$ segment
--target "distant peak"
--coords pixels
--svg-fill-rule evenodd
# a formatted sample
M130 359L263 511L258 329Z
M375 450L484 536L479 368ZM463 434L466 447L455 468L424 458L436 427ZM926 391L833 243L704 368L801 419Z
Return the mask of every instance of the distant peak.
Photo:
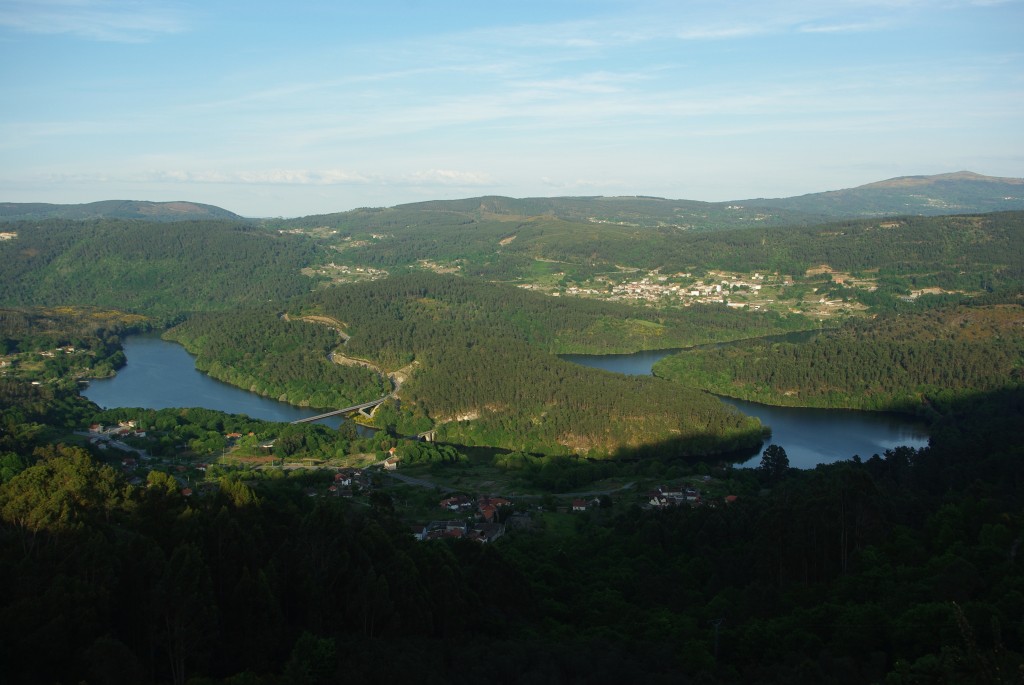
M901 188L925 186L932 185L938 182L960 181L981 182L985 183L1024 184L1024 178L1009 178L985 176L971 171L964 170L962 171L932 175L904 176L859 186L859 188Z

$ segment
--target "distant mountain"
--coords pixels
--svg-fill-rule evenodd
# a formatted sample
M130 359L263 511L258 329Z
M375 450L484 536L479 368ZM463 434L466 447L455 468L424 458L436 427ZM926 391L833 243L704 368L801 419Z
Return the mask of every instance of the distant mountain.
M285 220L264 219L266 225L279 228L327 227L342 230L369 229L387 231L399 227L490 221L516 221L543 216L576 223L615 225L626 228L673 230L707 230L753 226L805 226L838 219L907 215L938 215L983 213L1008 210L1024 210L1024 179L990 177L964 171L939 175L900 177L853 188L785 198L762 198L721 202L709 202L642 196L582 196L519 198L492 196L418 202L386 208L364 208L338 213L308 216Z
M767 209L751 205L740 207L727 204L687 200L677 200L646 196L596 196L516 198L500 196L485 196L464 199L424 201L387 208L365 208L331 214L315 215L283 220L264 219L266 226L281 228L310 228L323 226L338 229L374 228L385 231L397 226L455 224L470 222L512 222L538 218L556 219L579 224L596 225L613 225L626 228L676 230L704 230L758 225L788 226L815 223L827 218L784 209Z
M122 200L110 200L83 204L11 203L0 203L0 221L35 220L57 218L76 220L104 218L129 219L139 219L158 222L219 219L242 220L240 216L229 211L215 206L183 201L171 202L157 202Z
M848 189L808 194L796 197L772 199L759 198L734 202L730 204L774 210L797 212L834 218L868 217L894 215L935 215L977 213L1024 209L1024 179L991 177L966 171L928 176L912 176L900 177Z

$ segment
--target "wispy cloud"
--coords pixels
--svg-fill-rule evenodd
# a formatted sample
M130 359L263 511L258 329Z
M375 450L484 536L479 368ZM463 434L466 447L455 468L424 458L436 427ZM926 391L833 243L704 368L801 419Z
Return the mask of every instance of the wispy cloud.
M807 24L799 26L797 30L802 33L820 33L824 34L845 33L862 33L862 32L883 30L888 28L888 23L881 21L868 22L831 24L826 23L816 24Z
M68 34L91 40L114 42L146 42L159 35L177 33L186 29L185 17L178 10L165 3L140 0L0 0L0 25L18 31L40 34Z
M380 180L372 175L337 169L314 170L277 169L273 170L252 171L174 170L147 172L137 175L135 179L147 182L169 182L195 184L243 184L266 185L331 185L376 183Z
M424 171L414 172L405 176L403 180L420 185L442 185L467 186L489 186L494 184L493 179L487 174L476 172L468 172L438 169Z
M132 175L131 180L146 182L166 182L192 184L292 185L319 186L352 185L398 185L471 187L493 185L493 179L486 174L478 172L438 169L423 170L394 175L337 169L280 169L259 171L155 171Z
M678 39L691 41L702 40L719 40L745 38L767 33L770 28L763 26L744 25L711 25L690 27L675 32L673 36Z

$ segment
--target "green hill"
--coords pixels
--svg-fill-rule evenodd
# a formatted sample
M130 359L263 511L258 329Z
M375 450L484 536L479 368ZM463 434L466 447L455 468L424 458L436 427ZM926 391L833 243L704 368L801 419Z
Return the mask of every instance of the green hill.
M902 215L944 215L1024 209L1024 179L989 177L966 171L930 176L911 176L894 178L853 188L778 199L757 199L740 201L736 204L765 207L775 211L798 212L839 218Z
M77 220L110 218L119 219L137 219L160 222L164 222L206 219L224 219L239 220L243 217L216 206L184 201L168 202L157 202L122 200L109 200L83 204L11 203L0 203L0 222L57 218Z
M462 222L513 222L542 217L597 226L644 229L704 230L758 226L783 226L806 225L833 219L907 215L934 215L977 213L1024 209L1024 179L990 177L967 171L929 176L900 177L856 187L785 198L761 198L719 202L709 202L642 196L603 196L515 198L499 196L486 196L453 200L440 200L403 204L388 208L362 208L351 211L301 217L271 223L282 228L328 227L334 229L364 228L393 229L425 222L434 225L459 218Z
M267 232L245 223L221 221L180 221L157 226L147 221L110 219L83 221L55 219L33 222L13 222L3 227L8 238L0 242L0 306L29 306L88 305L168 317L188 311L218 309L285 298L310 290L317 281L302 274L300 270L323 255L304 237Z

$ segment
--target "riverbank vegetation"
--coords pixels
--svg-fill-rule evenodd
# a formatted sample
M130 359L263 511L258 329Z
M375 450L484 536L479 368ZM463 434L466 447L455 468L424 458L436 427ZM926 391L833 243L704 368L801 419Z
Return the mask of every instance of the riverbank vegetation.
M380 398L391 390L390 382L371 369L358 366L333 363L329 355L342 344L339 334L327 326L284 319L276 309L264 308L194 315L165 333L166 338L182 344L196 359L196 367L214 378L257 393L296 405L327 409L337 409Z
M642 452L645 445L658 443L680 454L709 454L756 446L761 438L761 426L711 397L650 378L630 378L566 363L544 350L580 348L594 330L590 345L650 345L653 335L663 344L691 343L721 337L745 337L754 332L777 332L808 324L802 317L748 316L723 308L700 308L663 317L648 313L624 321L613 316L635 313L628 307L589 302L563 302L513 288L430 274L409 274L380 282L319 291L289 303L290 317L279 316L268 309L197 315L168 332L170 338L181 342L197 356L197 367L222 380L299 404L339 408L385 395L380 375L364 367L331 364L327 355L343 344L341 335L327 326L300 320L301 316L320 315L345 324L344 354L371 360L390 371L417 362L400 392L400 402L386 404L376 412L375 425L405 436L435 429L439 440L464 445L482 445L552 454L611 455L622 452Z

